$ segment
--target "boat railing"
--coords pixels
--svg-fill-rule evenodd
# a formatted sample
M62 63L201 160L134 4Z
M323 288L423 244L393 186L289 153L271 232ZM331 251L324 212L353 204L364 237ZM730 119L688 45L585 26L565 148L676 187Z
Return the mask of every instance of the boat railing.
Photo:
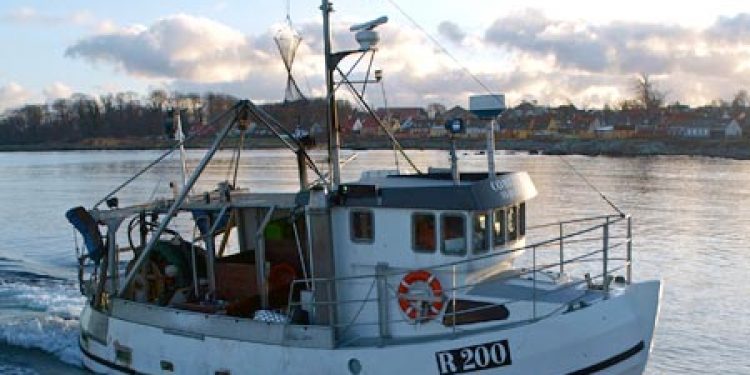
M572 309L581 295L573 293L571 299L552 309L548 307L542 310L539 306L545 296L566 291L583 285L601 292L602 298L608 298L612 281L628 285L632 280L632 222L630 216L606 215L542 225L527 228L527 235L538 230L548 233L555 232L551 238L521 247L488 253L420 269L434 274L439 273L451 275L451 282L443 287L441 300L454 303L453 309L443 311L444 322L452 322L452 328L459 331L456 322L461 315L498 307L495 303L456 311L455 302L459 294L482 284L484 280L457 282L462 266L488 259L500 259L514 253L527 254L525 258L518 257L517 262L527 262L511 275L531 280L533 286L531 298L505 298L501 304L507 308L515 304L531 302L531 311L527 319L504 322L499 321L498 325L519 323L525 321L534 321L559 312L563 309ZM370 266L376 269L374 273L336 278L307 278L294 280L290 286L288 309L302 308L309 312L325 312L326 324L338 329L340 337L345 337L347 332L356 326L379 326L381 339L389 337L389 326L395 323L416 323L405 315L393 317L387 306L400 297L397 288L388 281L400 280L410 269L389 266L385 263ZM324 296L333 296L332 291L339 285L350 284L354 282L369 285L361 297L311 300L303 301L294 299L295 292L308 287L325 289ZM368 321L361 319L362 311L368 307L377 308L379 319ZM554 280L556 287L550 290L539 288L536 281L542 278ZM352 305L346 321L334 320L335 312ZM573 278L566 276L581 272L581 277ZM625 271L625 277L618 273Z

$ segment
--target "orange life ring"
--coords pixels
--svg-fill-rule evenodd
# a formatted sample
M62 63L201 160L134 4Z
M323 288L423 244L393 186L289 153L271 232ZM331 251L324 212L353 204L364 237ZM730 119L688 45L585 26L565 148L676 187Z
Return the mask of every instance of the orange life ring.
M424 321L429 320L437 316L443 308L443 290L440 282L435 276L424 270L418 270L408 273L402 280L398 289L398 302L401 309L412 321ZM409 292L415 282L420 282L427 285L431 295L424 299L414 299L409 297Z

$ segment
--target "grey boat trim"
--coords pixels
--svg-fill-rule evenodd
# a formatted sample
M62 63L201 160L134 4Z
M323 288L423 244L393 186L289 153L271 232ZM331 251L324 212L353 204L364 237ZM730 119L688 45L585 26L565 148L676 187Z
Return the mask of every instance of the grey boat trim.
M471 210L478 211L513 205L532 198L538 194L530 178L526 172L497 173L495 180L487 178L487 173L464 173L460 175L461 183L454 184L449 173L434 173L419 175L393 175L380 179L347 184L343 184L335 198L337 205L355 207L376 207L444 210Z

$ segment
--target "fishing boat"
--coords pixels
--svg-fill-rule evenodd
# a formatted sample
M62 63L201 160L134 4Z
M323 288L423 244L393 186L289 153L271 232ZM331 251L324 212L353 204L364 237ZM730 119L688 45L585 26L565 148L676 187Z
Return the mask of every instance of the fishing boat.
M644 371L652 344L661 291L660 281L634 281L632 274L633 247L630 217L623 213L565 220L559 223L529 226L526 207L538 193L528 173L495 171L493 120L504 107L503 95L483 95L472 99L471 109L488 119L487 171L460 171L453 142L451 168L422 170L410 162L411 171L366 170L357 181L341 180L340 141L335 88L354 84L337 66L347 56L374 54L379 40L377 26L388 21L385 17L351 27L361 48L337 53L331 50L329 17L333 6L322 0L328 113L328 167L317 166L302 144L269 114L249 100L241 100L215 122L219 127L214 142L192 171L187 171L172 197L121 207L115 195L139 173L90 208L76 207L65 214L84 239L88 251L80 258L79 281L87 302L80 318L80 348L85 367L97 373L118 374L457 374L461 373L504 374L639 374ZM251 119L271 131L296 155L300 191L287 193L259 193L237 186L237 179L220 182L213 191L194 193L198 180L230 132L245 132ZM464 125L457 119L446 124L449 133L460 133ZM176 217L194 233L187 236L175 226ZM228 251L228 237L237 236L237 250ZM127 233L129 246L119 246L118 234ZM397 150L403 151L384 125ZM355 97L369 110L361 94ZM174 150L187 140L180 137Z

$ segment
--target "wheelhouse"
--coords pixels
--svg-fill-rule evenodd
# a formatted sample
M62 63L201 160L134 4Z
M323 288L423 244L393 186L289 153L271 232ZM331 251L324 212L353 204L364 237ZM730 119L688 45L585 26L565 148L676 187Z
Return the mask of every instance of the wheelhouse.
M535 196L536 190L527 174L522 172L500 173L493 179L485 173L462 173L457 183L449 173L433 172L421 175L402 175L384 171L371 171L363 174L359 181L342 185L331 211L334 228L349 228L348 236L339 235L333 239L337 250L337 276L353 276L364 270L364 265L374 266L377 262L389 262L402 267L419 268L441 263L471 258L505 250L523 247L525 243L526 201ZM509 258L519 254L509 253Z

